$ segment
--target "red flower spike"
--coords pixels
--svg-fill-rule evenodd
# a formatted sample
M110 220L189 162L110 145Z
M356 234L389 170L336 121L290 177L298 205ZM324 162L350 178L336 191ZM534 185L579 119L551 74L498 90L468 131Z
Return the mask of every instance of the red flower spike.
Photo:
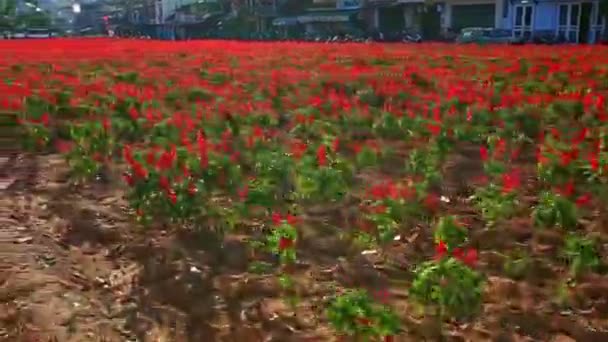
M319 147L317 150L316 157L317 155L317 161L319 166L322 167L327 165L327 155L326 146L322 144Z
M273 213L272 214L272 221L274 225L280 225L282 222L282 218L280 214L275 212Z
M518 171L516 170L511 171L513 172L503 174L502 177L503 189L503 193L509 193L515 190L520 187L521 183L521 179Z
M359 317L358 319L357 317L357 321L360 325L367 326L371 325L371 321L367 318L363 317Z
M484 161L488 160L488 150L485 146L481 146L483 147L480 147L480 156L483 162Z
M55 148L56 148L58 152L63 153L67 153L71 151L73 147L73 143L69 141L63 140L56 140L55 144Z
M246 185L244 185L238 192L239 199L242 201L244 201L247 199L249 191L249 187Z
M199 191L194 183L190 183L188 186L188 193L193 196Z
M599 160L598 155L594 153L594 154L589 157L589 162L590 166L593 171L598 171L599 167Z
M588 194L584 194L578 197L575 202L577 206L581 207L584 206L588 205L591 202L592 198L591 194L587 193Z
M424 204L426 208L433 211L437 210L440 204L440 197L435 194L428 194L424 200Z
M129 186L133 186L134 184L134 180L131 174L126 173L122 175L125 181Z
M336 137L332 143L332 150L335 152L337 152L340 145L340 141L339 138Z
M287 249L289 249L293 247L293 240L287 237L280 237L278 245L279 251L283 251Z
M163 175L162 174L159 178L159 185L162 189L167 190L168 190L170 186L169 181L167 177Z
M477 250L473 249L468 249L463 256L461 260L464 263L470 267L474 267L477 263L478 259L478 254Z
M454 248L452 252L452 256L457 259L462 260L464 254L462 249L460 248Z
M171 203L175 205L177 202L177 196L175 192L171 189L169 191L168 189L167 195Z
M49 126L50 121L50 117L48 113L45 113L41 116L40 121L44 126Z
M132 165L135 174L138 178L145 179L148 177L148 170L140 164L136 162Z
M102 120L102 125L104 129L104 131L108 132L110 130L111 126L111 122L108 117L104 117Z
M436 256L435 254L436 259L440 259L446 255L448 251L447 245L442 241L439 241L436 246L435 249Z
M574 182L573 180L569 180L563 187L564 188L560 189L560 193L564 196L568 197L572 195L574 193L575 189Z
M298 218L296 216L290 214L286 215L286 218L285 218L288 224L294 226L292 225L296 225L298 222Z

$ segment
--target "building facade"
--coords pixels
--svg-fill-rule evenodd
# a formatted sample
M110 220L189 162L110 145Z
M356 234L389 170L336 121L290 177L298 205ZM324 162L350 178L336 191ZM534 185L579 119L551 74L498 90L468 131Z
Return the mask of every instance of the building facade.
M512 0L507 7L507 13L503 13L504 27L513 30L514 36L530 37L541 35L556 36L562 40L572 43L595 43L601 38L606 27L606 21L600 13L600 7L599 0L587 1L553 0Z

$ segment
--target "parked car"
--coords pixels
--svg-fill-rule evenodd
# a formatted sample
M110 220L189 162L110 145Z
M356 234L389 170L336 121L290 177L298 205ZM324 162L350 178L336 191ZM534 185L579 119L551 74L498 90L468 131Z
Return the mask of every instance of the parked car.
M457 43L478 43L501 44L514 44L523 43L523 39L514 38L510 30L499 29L478 27L466 28L462 29L456 40Z

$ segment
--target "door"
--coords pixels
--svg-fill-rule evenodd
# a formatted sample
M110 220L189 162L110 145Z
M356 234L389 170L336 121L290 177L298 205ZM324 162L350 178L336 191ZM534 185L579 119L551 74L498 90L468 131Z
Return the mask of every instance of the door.
M461 29L469 27L478 27L491 28L495 27L495 4L479 4L477 5L456 5L452 6L452 19L451 26L456 32L460 32Z
M570 3L566 4L559 4L559 14L558 31L557 33L559 38L571 43L577 43L579 40L579 34L581 11L581 3Z
M592 3L586 2L581 4L580 28L579 31L579 42L584 44L592 42L592 38L590 33L591 25L592 7Z
M534 6L530 4L522 4L514 6L513 27L513 36L516 38L522 38L527 41L531 38L533 30Z

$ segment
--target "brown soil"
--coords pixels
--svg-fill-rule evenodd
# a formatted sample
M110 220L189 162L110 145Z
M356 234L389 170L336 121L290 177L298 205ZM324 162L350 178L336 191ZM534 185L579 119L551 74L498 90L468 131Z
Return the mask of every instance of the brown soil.
M22 156L16 161L5 162L3 179L10 185L0 193L0 341L330 341L335 338L322 316L326 298L342 287L362 286L373 291L390 290L392 304L403 317L403 332L396 341L608 341L608 278L600 276L590 277L559 297L556 286L566 277L565 268L554 255L563 238L560 234L533 230L529 221L519 219L491 230L472 220L473 244L481 250L481 268L489 277L482 317L471 323L448 323L442 338L434 322L417 315L407 299L407 288L413 266L429 257L433 251L429 227L404 227L401 239L385 251L385 256L353 254L331 229L323 229L323 222L348 219L348 208L324 216L318 213L304 221L299 257L302 261L295 271L301 302L295 311L283 303L281 291L273 276L254 275L246 271L252 257L242 232L230 233L221 244L217 235L202 232L174 231L169 228L145 231L130 219L118 185L111 180L81 187L70 186L67 181L65 164L56 156ZM465 201L467 184L460 179L473 179L480 167L464 148L445 168L447 184L441 189L452 199L449 210L464 216L474 214ZM520 280L508 279L503 271L504 255L521 248L532 256L531 270ZM466 177L462 174L465 169L472 174Z

